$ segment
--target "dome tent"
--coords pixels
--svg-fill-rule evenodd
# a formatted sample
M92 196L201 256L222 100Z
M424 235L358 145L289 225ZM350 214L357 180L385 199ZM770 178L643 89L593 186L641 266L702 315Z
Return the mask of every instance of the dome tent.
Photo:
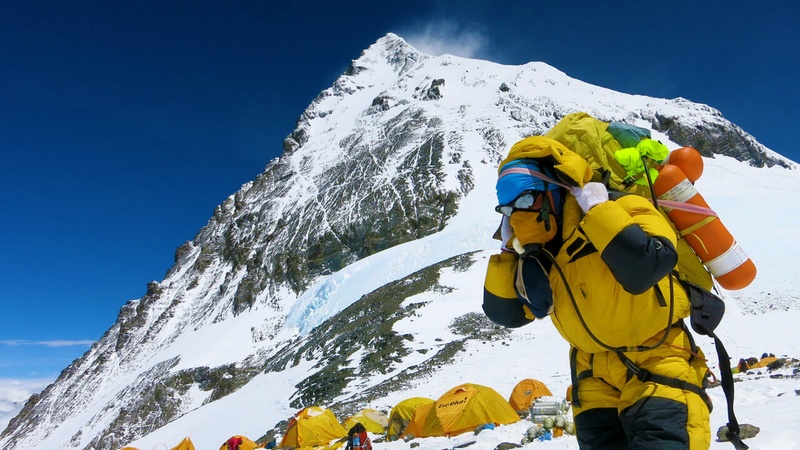
M177 446L171 448L170 450L195 450L195 447L193 443L189 437L185 437Z
M286 432L278 447L281 448L291 449L311 446L328 445L331 440L343 438L347 436L346 430L339 424L338 420L332 411L326 408L317 406L312 406L303 409L294 415L289 424Z
M497 425L514 423L520 420L519 416L505 399L492 388L475 384L466 383L452 388L432 403L419 406L415 411L414 415L403 436L423 437L440 436L454 436L465 432L472 431L478 426L491 423Z
M369 432L377 434L385 434L389 421L388 416L382 412L371 408L365 408L354 415L349 417L344 421L343 426L344 430L349 430L351 428L357 423L361 423Z
M396 440L401 436L412 419L415 411L419 406L427 404L433 404L434 400L429 398L421 397L411 397L400 402L393 407L389 416L389 422L386 434L386 440L391 441Z
M531 378L527 378L518 382L512 391L508 401L514 410L519 414L526 413L536 398L553 395L546 385L540 381Z

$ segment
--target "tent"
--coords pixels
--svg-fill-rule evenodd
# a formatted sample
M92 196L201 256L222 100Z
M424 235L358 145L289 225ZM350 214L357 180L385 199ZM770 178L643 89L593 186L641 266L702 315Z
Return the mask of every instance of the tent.
M392 441L398 439L405 430L412 418L415 410L418 406L426 404L433 404L434 400L429 398L421 397L411 397L400 402L393 407L390 413L388 421L389 422L386 434L386 441Z
M388 416L382 412L371 408L366 408L352 416L348 417L343 424L343 428L346 430L350 430L356 423L361 423L366 429L369 432L377 434L385 434L389 421Z
M528 378L518 382L512 391L508 401L512 407L518 414L522 414L528 411L534 400L540 397L549 396L553 395L546 385L540 381Z
M759 368L766 367L770 364L778 360L778 358L774 356L765 356L767 357L762 357L758 362L749 366L749 369L754 369Z
M222 444L219 450L253 450L262 447L257 444L253 441L246 437L241 435L234 435Z
M435 401L419 405L415 409L412 417L407 426L401 435L401 437L419 437L438 436L442 434L432 434L428 433L423 429L427 418L431 413L435 405Z
M328 445L331 440L343 438L347 436L346 430L340 425L338 420L332 411L324 407L312 406L303 409L294 415L289 424L286 432L278 447L281 448L297 448L308 446Z
M420 406L415 410L414 415L404 434L416 437L445 436L454 436L465 432L472 431L478 426L491 423L497 425L514 423L520 420L519 416L505 399L492 388L475 384L468 383L454 387L437 399L434 403Z
M189 437L185 437L178 445L170 449L171 450L195 450L195 447Z

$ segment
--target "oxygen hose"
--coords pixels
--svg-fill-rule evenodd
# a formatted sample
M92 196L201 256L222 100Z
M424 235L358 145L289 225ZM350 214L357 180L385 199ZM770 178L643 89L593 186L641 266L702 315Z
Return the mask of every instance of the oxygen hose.
M644 173L646 177L651 194L653 203L656 209L658 209L658 202L656 194L655 195L654 185L650 175L647 163L647 159L646 156L642 156L641 158L645 168Z
M674 314L674 285L672 273L669 274L670 298L670 306L667 325L664 331L664 334L655 345L651 346L621 347L613 347L603 342L591 331L581 313L567 279L556 259L548 250L542 248L542 253L546 255L556 269L563 282L576 314L581 324L588 334L597 344L606 349L617 353L626 352L640 352L654 349L662 345L666 340L672 325Z

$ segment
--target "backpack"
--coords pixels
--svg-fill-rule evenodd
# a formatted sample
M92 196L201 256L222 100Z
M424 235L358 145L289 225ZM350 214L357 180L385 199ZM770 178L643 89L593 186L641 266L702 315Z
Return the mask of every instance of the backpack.
M372 450L371 441L368 436L364 425L358 422L348 431L348 437L346 449L349 450Z
M226 441L226 450L239 450L240 445L242 444L243 440L241 437L232 437Z
M253 450L257 448L260 448L259 445L254 442L246 437L239 435L235 435L237 436L233 436L223 443L219 450Z
M588 162L592 170L591 181L606 183L611 195L635 194L648 198L654 197L648 187L631 180L627 170L614 156L619 151L624 149L622 142L628 145L634 144L637 138L642 142L650 138L650 130L617 122L608 123L599 120L584 112L578 112L566 116L560 121L545 135L561 143ZM708 290L712 289L713 281L710 273L685 239L679 238L676 249L678 253L678 277ZM663 214L664 218L670 223L677 235L677 229L667 215Z

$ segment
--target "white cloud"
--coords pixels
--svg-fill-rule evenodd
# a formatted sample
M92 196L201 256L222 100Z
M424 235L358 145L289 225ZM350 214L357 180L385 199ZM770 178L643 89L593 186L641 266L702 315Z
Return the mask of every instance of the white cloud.
M10 379L0 379L0 430L4 430L12 418L17 415L31 395L40 392L55 380L42 378L40 379L26 379L22 380Z
M56 340L38 341L16 340L1 340L0 344L8 346L34 345L38 346L55 347L78 346L91 346L95 341L89 340Z
M437 22L431 22L424 25L415 27L399 35L420 52L436 56L447 54L469 58L479 57L481 52L487 47L488 38L481 28L477 26L469 29L461 26L452 21L441 21Z

